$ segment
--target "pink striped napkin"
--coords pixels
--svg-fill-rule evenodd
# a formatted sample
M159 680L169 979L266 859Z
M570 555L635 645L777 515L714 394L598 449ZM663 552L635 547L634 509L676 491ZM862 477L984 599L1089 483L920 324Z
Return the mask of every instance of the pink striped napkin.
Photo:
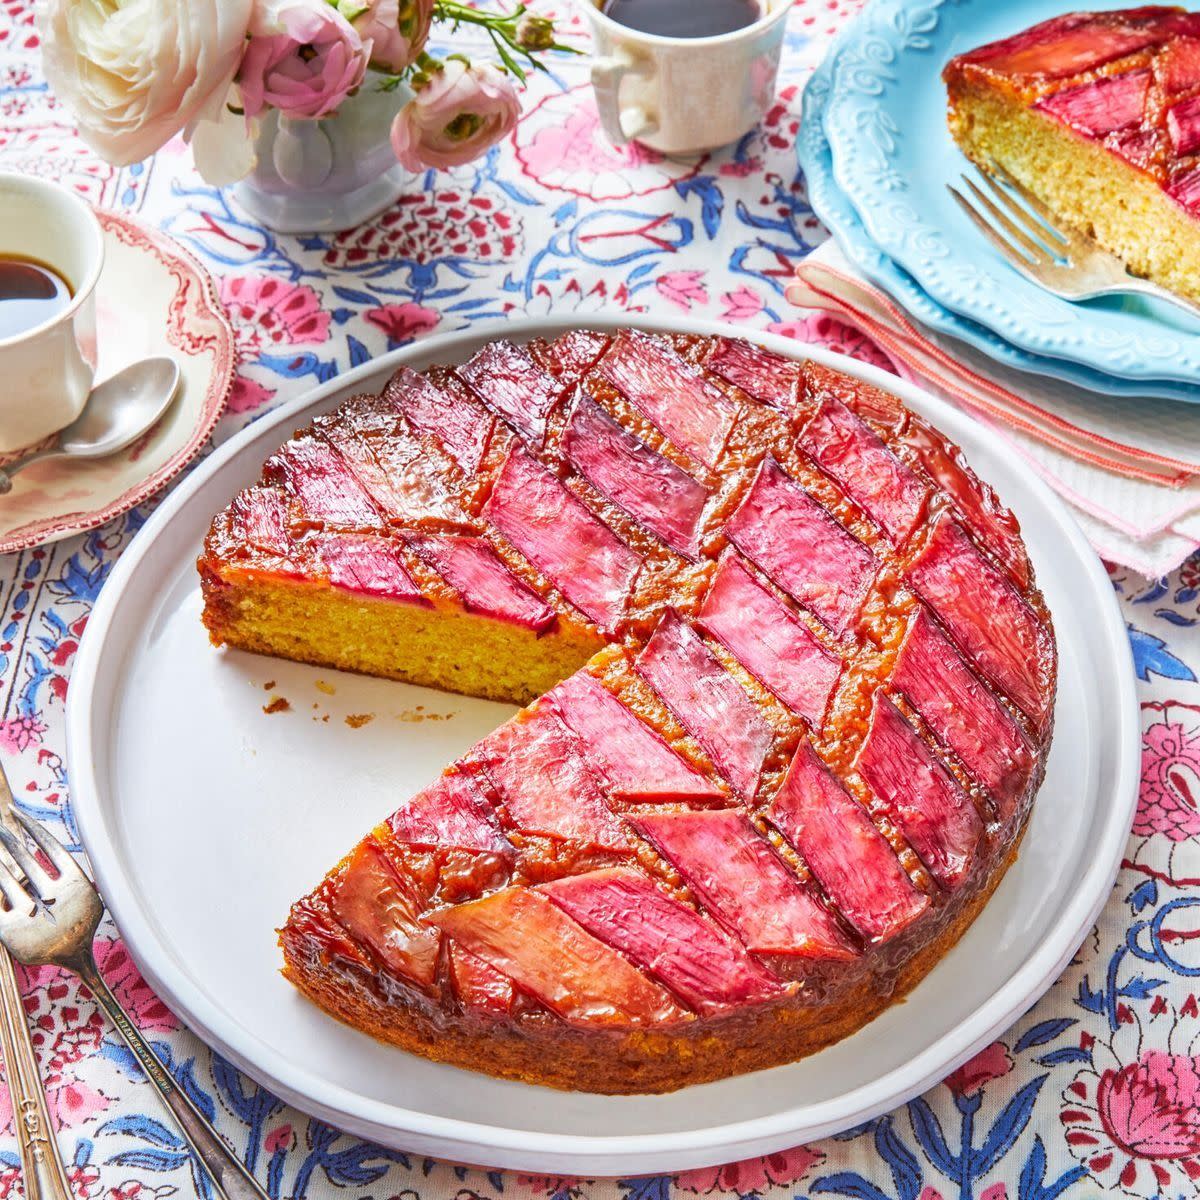
M856 327L883 350L901 376L912 379L990 425L1064 499L1101 557L1155 578L1169 573L1200 546L1200 406L1170 401L1107 396L1007 367L962 343L917 325L890 297L858 275L832 239L800 263L787 295L799 307L824 309Z

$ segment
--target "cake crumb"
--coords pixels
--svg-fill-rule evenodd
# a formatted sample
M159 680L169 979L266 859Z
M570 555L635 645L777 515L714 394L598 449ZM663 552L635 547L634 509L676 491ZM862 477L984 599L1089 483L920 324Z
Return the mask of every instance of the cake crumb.
M269 714L290 711L291 707L290 703L285 697L277 696L267 704L263 706L263 712Z
M276 681L272 679L264 683L264 690L269 692L273 690L276 686Z
M349 714L345 716L344 720L349 727L357 729L371 722L376 715L372 713L365 713L363 714Z
M336 694L336 689L333 685L322 679L318 679L315 683L316 688L323 693L331 696Z

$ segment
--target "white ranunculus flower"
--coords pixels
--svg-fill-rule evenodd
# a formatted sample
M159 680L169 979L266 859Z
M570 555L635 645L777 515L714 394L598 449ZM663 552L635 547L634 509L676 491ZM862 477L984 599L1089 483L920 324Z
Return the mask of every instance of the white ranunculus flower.
M46 74L53 89L75 114L82 138L108 162L124 166L145 159L180 131L190 132L200 118L217 119L243 54L253 0L38 0L38 19Z

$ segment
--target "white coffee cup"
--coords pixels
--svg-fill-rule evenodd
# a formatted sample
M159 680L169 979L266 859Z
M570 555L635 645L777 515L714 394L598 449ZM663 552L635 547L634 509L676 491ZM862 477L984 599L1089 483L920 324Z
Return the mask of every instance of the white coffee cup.
M96 359L95 289L105 257L101 227L90 206L69 188L38 178L0 171L0 256L35 260L54 270L66 281L71 292L71 302L42 323L13 336L0 339L0 453L8 453L38 443L72 422L81 413L92 388Z
M755 126L767 110L774 95L776 77L791 0L762 0L763 14L756 22L729 33L699 38L669 37L641 32L618 23L600 11L601 0L583 0L592 25L595 49L591 78L604 131L613 143L637 142L670 155L690 155L734 142Z

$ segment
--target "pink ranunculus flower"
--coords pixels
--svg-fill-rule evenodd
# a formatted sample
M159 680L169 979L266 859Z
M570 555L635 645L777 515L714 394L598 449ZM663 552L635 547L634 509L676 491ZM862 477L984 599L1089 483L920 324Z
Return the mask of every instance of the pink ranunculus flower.
M330 115L363 81L371 50L342 14L324 0L260 0L250 24L250 36L237 77L246 118L254 119L270 106L292 118L315 119Z
M470 66L458 59L448 60L398 113L393 124L391 138L396 157L403 166L414 172L428 167L447 168L463 164L476 158L515 128L521 108L511 79L489 64Z
M394 73L400 73L413 62L423 49L429 34L433 15L434 0L339 0L337 7L348 19L366 45L370 45L370 60L375 67Z

